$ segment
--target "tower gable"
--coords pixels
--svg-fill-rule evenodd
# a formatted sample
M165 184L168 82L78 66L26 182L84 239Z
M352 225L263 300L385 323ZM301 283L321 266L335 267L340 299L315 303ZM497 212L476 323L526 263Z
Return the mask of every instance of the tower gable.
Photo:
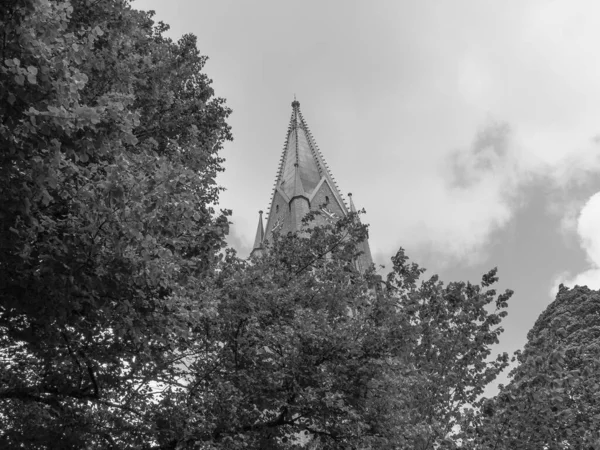
M285 234L292 231L291 224L291 219L289 203L289 198L282 192L278 189L276 189L273 195L273 197L264 234L267 241L270 239L274 231L277 231L281 234Z
M331 222L347 215L346 207L335 191L329 184L326 179L322 179L321 183L317 187L310 198L311 211L318 211L322 214L317 219L319 223Z

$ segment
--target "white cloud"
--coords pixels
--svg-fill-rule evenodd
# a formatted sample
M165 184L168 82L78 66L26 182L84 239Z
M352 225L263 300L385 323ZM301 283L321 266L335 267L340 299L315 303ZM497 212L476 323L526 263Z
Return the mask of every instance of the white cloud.
M590 268L574 276L567 273L560 274L554 280L552 292L555 294L556 288L561 282L567 286L572 287L576 285L586 286L592 289L600 289L600 192L596 192L587 202L582 208L577 221L577 232L579 236L581 246L586 253Z
M585 191L600 171L600 155L597 142L579 137L575 133L553 140L552 133L536 138L539 142L524 138L523 133L513 132L507 124L489 121L477 135L471 145L448 153L440 158L437 172L414 183L414 191L419 193L422 205L412 205L413 217L405 219L402 234L409 251L425 249L438 255L438 260L442 265L460 262L471 264L479 263L486 259L491 236L510 222L520 207L526 205L525 188L532 183L544 183L546 192L557 192L547 197L549 211L561 217L560 230L567 236L577 229L581 239L586 239L585 248L591 248L589 243L600 242L600 234L589 231L585 235L581 229L588 213L580 215L584 201L576 191ZM579 282L593 283L598 274L592 271L577 278ZM537 152L540 146L545 146L551 156ZM591 258L596 267L600 267L600 256ZM600 224L595 224L592 228L600 229Z
M564 280L568 279L572 276L571 275L568 271L563 271L554 276L554 277L551 283L551 287L549 292L550 298L554 299L558 293L560 284L564 284Z
M598 144L598 138L585 142L578 146L572 141L576 139L573 135L565 138L561 145L565 154L561 155L556 161L548 165L551 178L560 187L566 188L573 187L579 187L589 183L600 171L600 147Z
M437 170L417 170L419 177L409 178L411 186L410 194L400 200L405 206L396 212L411 211L409 216L395 217L394 222L400 225L401 245L411 253L423 251L434 255L441 266L458 262L476 264L486 260L492 234L505 227L513 218L519 208L527 204L525 187L533 183L544 183L546 192L555 191L563 194L548 196L548 207L554 214L562 216L561 231L566 235L571 233L579 222L578 215L583 203L573 191L588 186L600 170L600 158L597 143L587 139L579 139L583 144L578 146L573 142L579 140L576 133L553 141L551 132L543 137L544 142L535 142L512 130L507 124L488 120L487 124L476 134L472 144L450 152L439 154L437 164L433 165ZM537 152L540 145L545 145L552 157Z
M471 145L442 156L438 161L435 171L412 182L414 195L406 196L403 201L412 201L410 208L412 217L398 218L397 223L403 223L401 245L407 248L409 252L422 251L435 255L438 266L462 261L473 265L486 259L486 246L492 233L506 225L511 219L520 202L519 193L521 186L532 179L533 173L527 165L508 125L490 121L477 135Z
M562 216L560 222L559 229L566 243L571 243L573 239L573 235L577 232L578 218L585 201L564 199L555 202L550 201L549 206L549 211L555 215ZM574 242L570 245L576 244Z
M424 87L417 84L419 95L403 97L394 103L396 108L411 102L411 112L427 111L430 120L415 121L414 130L404 128L399 152L407 152L411 157L397 158L389 167L401 167L402 174L389 183L379 182L387 191L401 193L399 213L385 212L390 224L383 224L374 211L377 205L368 206L369 213L381 223L372 222L374 236L396 234L398 243L413 253L425 248L447 263L463 262L476 263L485 258L494 232L506 226L527 201L525 187L534 181L546 183L544 189L550 200L557 201L552 191L565 191L555 209L559 214L574 203L581 207L581 193L573 191L591 184L600 171L600 152L596 143L589 139L599 131L596 118L600 109L600 90L596 81L600 73L600 66L593 56L593 45L600 37L600 28L590 11L598 9L593 2L585 5L537 1L531 3L498 7L469 5L469 15L446 10L438 15L453 25L456 31L448 41L433 32L439 47L424 47L422 59L442 62L433 72L428 72ZM507 121L513 129L501 131L502 126L488 125L469 146L465 133L491 115ZM561 225L567 229L577 217L569 210ZM431 159L441 162L443 178L432 170ZM450 149L458 145L462 148L448 155ZM427 157L429 166L420 162ZM438 48L448 57L438 55Z
M574 279L570 280L563 283L567 286L572 287L577 285L582 286L586 286L591 289L600 289L600 267L595 269L590 269L577 275Z

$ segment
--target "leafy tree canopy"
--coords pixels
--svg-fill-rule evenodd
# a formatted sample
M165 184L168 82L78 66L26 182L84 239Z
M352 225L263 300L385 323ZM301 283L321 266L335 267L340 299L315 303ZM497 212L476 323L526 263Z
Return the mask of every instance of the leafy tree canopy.
M215 302L215 307L197 323L195 343L198 347L187 375L191 388L181 393L187 409L180 409L176 436L188 436L189 442L202 443L210 448L298 448L302 443L318 448L398 448L415 449L454 448L456 437L453 429L465 420L463 410L480 396L484 388L507 364L507 355L490 358L490 347L497 342L510 291L499 296L489 287L497 280L494 270L484 276L481 285L454 283L445 286L435 277L419 283L423 269L409 263L402 250L393 258L394 268L385 281L372 272L362 275L355 269L357 242L364 238L366 229L351 216L332 225L305 229L304 235L277 236L265 255L250 262L239 260L231 250L207 282L204 303Z
M600 368L600 326L598 320L600 313L600 292L583 287L568 289L562 285L555 301L541 314L528 336L528 341L523 351L517 354L518 365L512 372L512 381L493 399L483 402L483 415L475 431L475 448L490 449L600 449L600 388L598 382L598 372Z
M152 23L151 14L132 10L126 0L6 0L0 7L0 204L0 340L2 347L0 370L1 446L15 448L18 442L28 447L84 448L133 445L161 432L155 418L159 407L150 401L153 382L170 382L178 371L173 362L188 344L189 316L203 307L193 297L203 273L211 271L228 226L226 212L218 215L211 206L219 199L214 175L222 168L218 150L231 136L226 120L230 111L213 92L210 81L201 71L206 59L197 53L194 36L187 35L175 43L163 36L166 26Z

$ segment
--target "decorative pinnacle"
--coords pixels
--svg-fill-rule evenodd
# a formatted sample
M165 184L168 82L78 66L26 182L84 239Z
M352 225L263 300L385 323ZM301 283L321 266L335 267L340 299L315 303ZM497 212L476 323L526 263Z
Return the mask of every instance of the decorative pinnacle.
M294 100L291 105L295 109L299 108L300 104L300 102L296 100L296 98L294 95Z
M262 215L263 213L263 211L261 210L259 210L259 214Z

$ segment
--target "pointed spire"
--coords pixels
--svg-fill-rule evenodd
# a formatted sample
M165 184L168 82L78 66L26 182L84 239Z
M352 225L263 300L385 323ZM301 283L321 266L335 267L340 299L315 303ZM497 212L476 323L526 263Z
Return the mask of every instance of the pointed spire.
M294 97L292 104L292 112L276 178L276 190L279 189L290 200L294 195L296 178L300 178L305 195L308 199L313 194L318 185L324 179L334 192L334 196L342 203L342 198L331 174L300 111L300 102ZM348 212L344 209L344 213Z
M252 253L253 253L262 249L263 247L264 231L263 220L262 216L263 212L263 210L259 211L259 219L256 234L253 248Z
M348 193L349 202L349 206L350 212L355 213L357 212L356 207L355 209L354 203L352 197L352 193Z

